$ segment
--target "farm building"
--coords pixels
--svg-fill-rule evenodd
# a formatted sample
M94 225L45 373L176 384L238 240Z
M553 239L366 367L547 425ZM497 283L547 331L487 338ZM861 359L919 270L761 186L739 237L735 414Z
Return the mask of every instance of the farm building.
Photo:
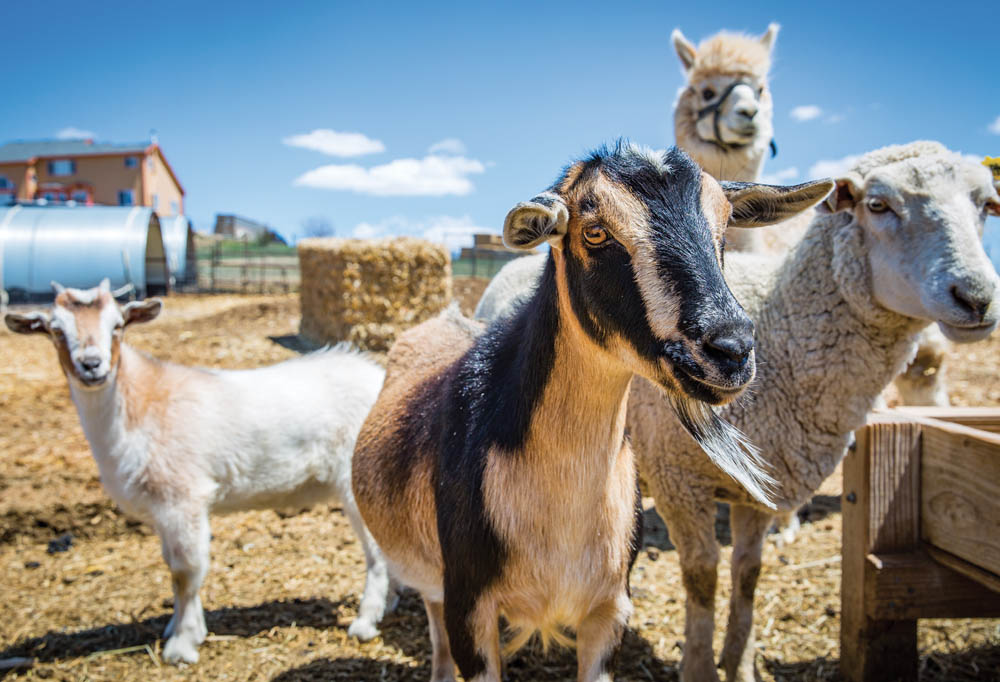
M214 234L241 239L256 239L272 233L272 229L265 225L235 214L217 214L216 219Z
M178 215L184 212L184 191L157 142L130 144L97 143L89 139L68 140L18 141L0 145L0 203L30 202L40 200L51 202L73 201L83 205L144 206L152 209L161 215Z
M138 296L166 293L169 282L169 271L159 219L150 208L138 207L20 206L0 207L0 298L15 301L43 299L52 296L50 281L55 280L68 287L89 288L106 276L114 290L131 284Z

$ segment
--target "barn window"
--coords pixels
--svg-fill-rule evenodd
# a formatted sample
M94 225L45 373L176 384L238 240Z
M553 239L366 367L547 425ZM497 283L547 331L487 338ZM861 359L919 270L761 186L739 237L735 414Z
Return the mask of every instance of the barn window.
M138 158L134 156L126 156L124 159L124 164L126 168L136 168L138 165Z
M48 174L51 176L66 176L73 175L76 171L76 165L74 160L68 159L60 159L56 160L48 161Z
M134 195L133 190L129 189L127 190L120 190L118 193L118 197L119 205L124 206L133 206L135 202L134 201Z

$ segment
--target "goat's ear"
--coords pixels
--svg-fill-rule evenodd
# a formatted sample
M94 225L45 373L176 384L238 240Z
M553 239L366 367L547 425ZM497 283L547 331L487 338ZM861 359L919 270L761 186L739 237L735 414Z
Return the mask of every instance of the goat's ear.
M841 211L853 209L861 198L863 181L859 174L849 172L835 180L835 186L833 190L817 209L822 213L835 213Z
M563 199L553 192L545 192L528 201L518 203L506 216L503 233L504 244L513 249L529 250L546 241L556 248L561 248L561 241L567 230L569 214Z
M675 50L685 72L690 71L695 61L697 51L694 45L688 40L685 37L678 27L671 32L671 40Z
M773 51L777 36L781 26L777 23L773 22L768 25L766 32L761 36L760 41L761 44L770 51Z
M745 228L760 227L781 222L815 205L830 193L834 186L833 180L825 179L792 186L778 186L739 182L720 182L721 186L732 207L732 214L728 226Z
M8 328L15 333L24 334L35 334L37 333L48 334L50 330L49 317L43 313L35 312L25 314L9 313L5 316L5 322Z
M141 301L133 301L123 306L122 311L125 326L134 323L143 323L148 322L156 318L160 313L162 309L162 300L154 298Z

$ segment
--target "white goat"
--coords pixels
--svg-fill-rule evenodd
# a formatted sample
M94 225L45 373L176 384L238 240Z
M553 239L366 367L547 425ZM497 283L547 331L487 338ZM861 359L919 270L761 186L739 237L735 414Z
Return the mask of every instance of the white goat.
M161 362L121 342L126 325L154 320L163 305L155 299L117 306L106 281L91 290L66 289L54 283L57 293L52 313L8 314L5 319L12 332L46 334L53 342L106 491L128 513L152 524L161 540L163 555L172 575L175 611L165 631L164 661L195 663L207 630L198 592L209 566L209 513L308 505L322 501L339 500L364 549L368 569L358 614L348 633L363 640L375 637L391 588L383 557L360 518L351 489L351 458L357 434L383 383L384 370L359 353L336 349L325 350L270 367L241 371L214 371Z

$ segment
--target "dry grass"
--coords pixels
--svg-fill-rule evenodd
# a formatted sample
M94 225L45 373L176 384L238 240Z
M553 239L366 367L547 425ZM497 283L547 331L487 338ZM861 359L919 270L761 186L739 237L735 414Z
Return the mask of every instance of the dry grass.
M159 636L170 612L170 589L157 538L143 525L128 521L105 499L52 348L40 339L16 336L0 330L0 559L0 659L35 656L35 666L7 677L77 680L427 680L429 644L420 600L410 593L382 624L382 636L364 645L347 638L345 629L354 615L364 574L361 553L340 510L324 507L292 515L258 511L215 518L213 522L212 567L202 593L211 637L202 647L200 664L182 669L161 665ZM757 597L760 667L765 680L837 680L838 674L840 551L839 477L835 475L818 494L796 544L780 549L769 542ZM161 320L128 331L128 342L170 360L221 367L252 367L294 356L299 307L296 296L209 297L171 296ZM646 512L647 540L631 578L636 610L619 662L618 680L676 680L683 639L683 594L675 553L654 510ZM921 621L920 634L922 680L1000 680L1000 620ZM996 381L1000 338L956 351L951 370L958 404L997 404ZM511 681L574 679L574 655L528 648L508 663ZM729 547L723 550L717 622L724 623ZM47 554L46 543L66 531L76 538L68 553ZM722 509L718 525L719 537L728 544L728 522Z

